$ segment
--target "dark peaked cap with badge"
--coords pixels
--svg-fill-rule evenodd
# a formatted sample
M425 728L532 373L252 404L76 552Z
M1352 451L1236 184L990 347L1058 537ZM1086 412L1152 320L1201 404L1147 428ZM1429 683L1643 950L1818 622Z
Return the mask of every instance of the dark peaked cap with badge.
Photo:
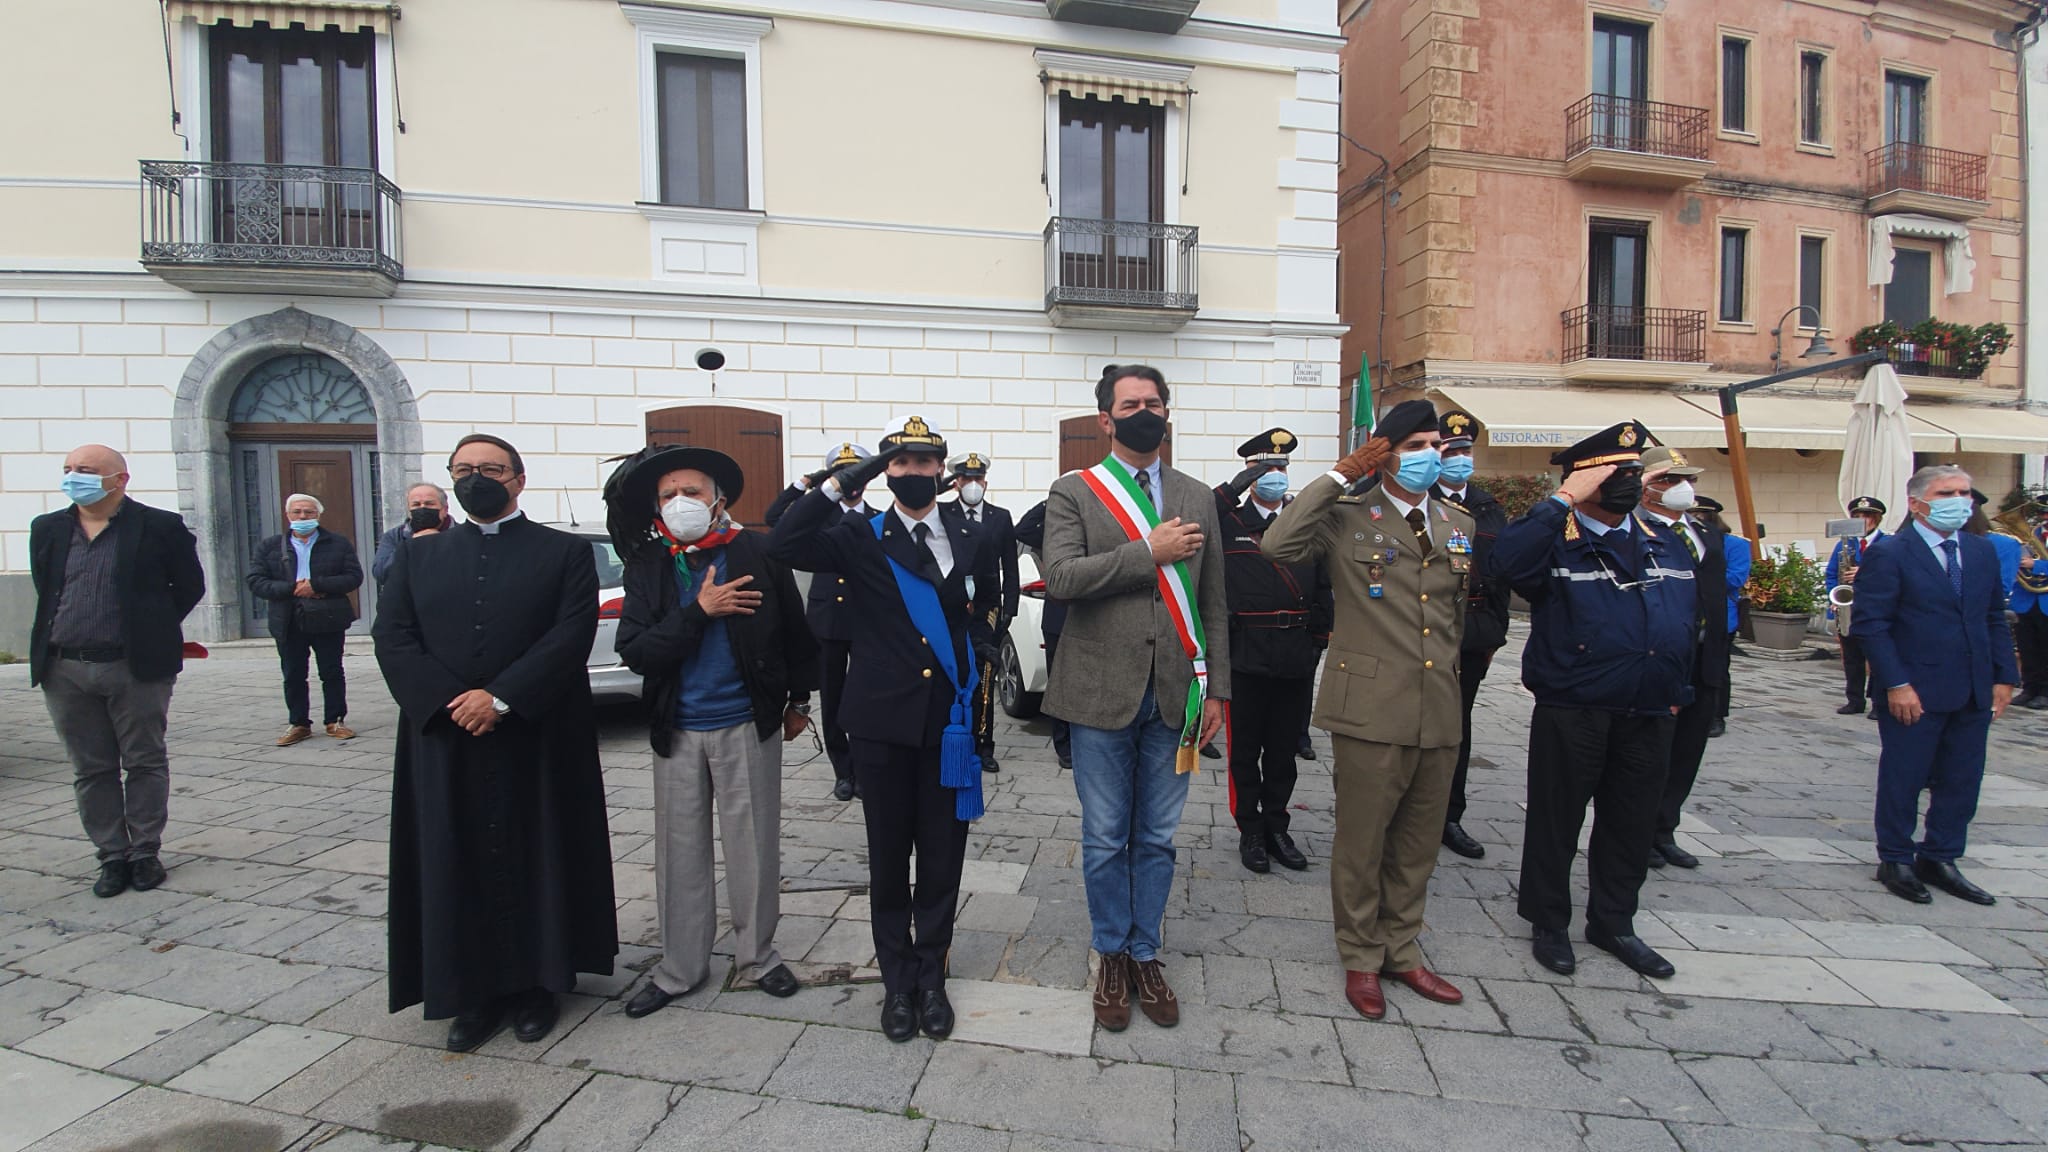
M880 441L879 452L886 453L893 451L934 453L943 457L948 453L945 440L920 417L913 414L885 433Z
M1239 445L1236 451L1238 458L1249 460L1274 457L1284 458L1292 454L1299 445L1298 438L1284 428L1276 427L1262 432Z
M1852 515L1873 514L1883 516L1887 511L1886 505L1882 501L1870 496L1859 496L1851 501L1847 507L1848 513Z
M1653 443L1649 430L1638 422L1631 420L1607 428L1553 454L1549 463L1574 471L1607 465L1641 465L1643 449Z
M1422 399L1413 399L1396 405L1381 416L1371 431L1372 436L1384 438L1391 444L1397 446L1408 437L1419 432L1437 431L1441 425L1433 403Z
M1439 425L1444 438L1441 446L1445 449L1471 447L1475 442L1478 423L1470 413L1458 409L1454 409L1439 416Z

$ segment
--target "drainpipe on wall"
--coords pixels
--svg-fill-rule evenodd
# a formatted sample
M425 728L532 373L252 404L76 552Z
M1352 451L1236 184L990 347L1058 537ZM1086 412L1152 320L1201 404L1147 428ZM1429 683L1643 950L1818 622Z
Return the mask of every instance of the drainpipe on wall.
M2022 145L2022 222L2020 319L2023 336L2022 373L2022 403L2028 409L2048 408L2048 324L2036 323L2035 302L2048 299L2048 260L2037 259L2032 249L2037 226L2048 224L2048 140L2042 137L2048 134L2048 46L2041 42L2040 25L2048 10L2037 4L2031 18L2014 30L2014 46L2020 91L2017 103ZM2048 481L2048 470L2040 453L2022 456L2022 482L2031 487Z

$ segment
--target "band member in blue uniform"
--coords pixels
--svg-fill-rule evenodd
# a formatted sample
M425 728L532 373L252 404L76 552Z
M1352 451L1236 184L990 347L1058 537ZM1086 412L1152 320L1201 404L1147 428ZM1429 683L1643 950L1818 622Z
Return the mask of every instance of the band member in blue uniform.
M1633 919L1650 852L1677 712L1688 699L1698 611L1692 558L1670 531L1635 514L1643 489L1641 452L1650 443L1649 431L1634 421L1612 426L1551 457L1564 471L1559 490L1503 529L1492 556L1493 567L1532 605L1532 634L1523 655L1523 683L1536 696L1530 724L1527 829L1520 875L1519 913L1533 927L1533 954L1544 967L1565 975L1576 969L1568 928L1572 914L1570 872L1589 799L1596 807L1588 858L1587 940L1645 976L1668 978L1675 969L1635 934Z
M955 1016L944 989L946 956L952 938L968 823L982 815L981 773L971 731L971 701L977 682L972 652L1001 587L996 549L980 527L940 514L936 501L947 449L944 439L918 416L891 427L873 457L832 474L814 473L810 490L783 514L770 536L770 555L796 568L845 578L861 609L848 620L851 656L841 709L867 828L874 943L886 991L880 1024L891 1041L907 1041L919 1030L937 1040L950 1034ZM867 521L846 516L841 496L884 474L895 504ZM913 848L918 862L914 896L909 869Z
M1886 512L1885 503L1873 497L1860 495L1847 505L1848 515L1863 522L1865 528L1863 536L1838 540L1826 567L1825 584L1831 596L1838 586L1852 588L1866 552L1887 535L1878 528ZM1847 703L1836 710L1838 715L1864 714L1868 697L1867 660L1860 638L1853 635L1853 608L1845 613L1831 604L1828 613L1839 633Z

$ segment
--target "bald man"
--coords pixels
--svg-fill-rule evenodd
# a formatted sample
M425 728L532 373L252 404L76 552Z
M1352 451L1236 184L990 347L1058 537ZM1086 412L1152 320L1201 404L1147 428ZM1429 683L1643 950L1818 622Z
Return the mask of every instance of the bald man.
M126 460L112 448L97 444L77 447L65 458L59 488L69 505L35 518L30 525L30 567L37 600L29 654L31 683L43 687L48 712L74 766L74 785L81 821L97 849L101 872L92 890L100 898L156 888L166 876L158 857L169 791L166 743L167 711L183 652L182 620L204 595L205 581L193 536L178 514L144 505L126 495L130 477Z

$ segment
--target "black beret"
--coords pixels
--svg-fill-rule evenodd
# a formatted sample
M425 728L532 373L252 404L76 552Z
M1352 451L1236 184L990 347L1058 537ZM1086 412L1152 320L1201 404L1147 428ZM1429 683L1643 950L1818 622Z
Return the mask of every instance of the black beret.
M1386 439L1390 444L1397 446L1408 437L1420 432L1437 431L1440 425L1434 405L1423 399L1413 399L1398 404L1381 416L1370 434Z

